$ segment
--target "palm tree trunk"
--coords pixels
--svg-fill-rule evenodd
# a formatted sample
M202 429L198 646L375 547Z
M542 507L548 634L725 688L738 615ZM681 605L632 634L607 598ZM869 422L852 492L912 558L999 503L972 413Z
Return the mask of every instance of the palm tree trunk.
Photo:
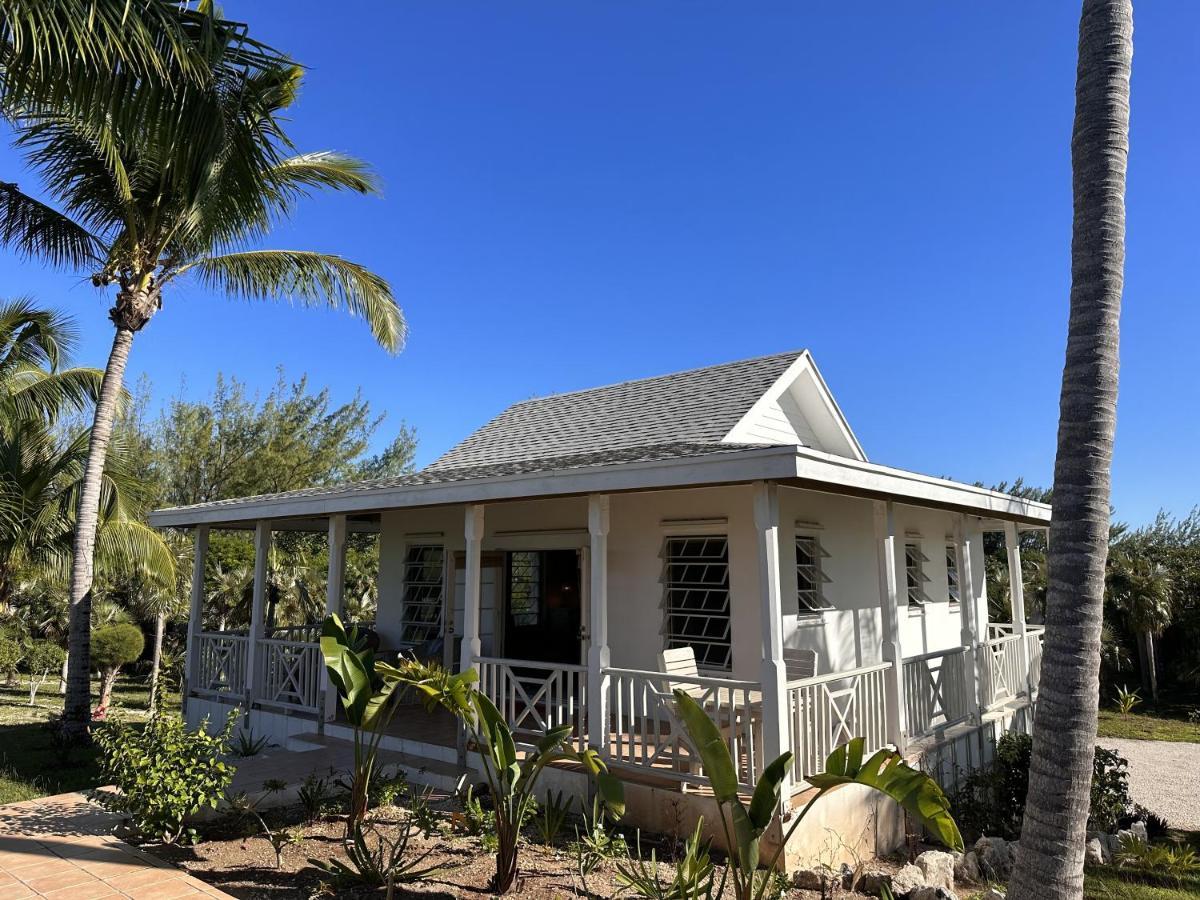
M1155 640L1155 636L1151 631L1147 631L1142 634L1144 645L1144 654L1149 694L1153 703L1157 704L1159 699L1158 690L1158 677Z
M156 616L154 644L152 655L152 666L150 677L149 711L153 713L156 709L160 670L162 648L165 628L165 616L162 612Z
M106 458L121 395L124 372L134 335L133 330L117 326L95 411L88 456L81 487L70 575L70 609L68 646L69 658L66 699L64 705L64 727L71 733L80 734L86 732L91 712L90 680L90 621L91 593L94 575L94 552L99 519L99 504Z
M65 654L62 665L60 675L59 694L66 694L66 688L68 675L69 661L69 654Z
M1049 554L1045 642L1027 800L1016 864L1008 896L1013 900L1076 900L1082 896L1084 851L1097 723L1102 605L1109 532L1111 468L1118 381L1119 314L1123 285L1125 216L1124 197L1128 151L1129 85L1132 54L1132 0L1084 0L1079 32L1075 117L1072 138L1073 206L1072 277L1066 358L1062 382Z

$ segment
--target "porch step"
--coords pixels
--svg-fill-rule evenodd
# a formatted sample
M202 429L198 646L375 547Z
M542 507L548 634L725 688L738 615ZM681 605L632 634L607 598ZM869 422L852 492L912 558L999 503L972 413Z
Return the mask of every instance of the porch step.
M379 745L381 749L409 756L453 765L457 766L458 759L457 748L389 733L383 735ZM324 728L324 736L349 742L353 740L353 730L350 726L337 722L326 722ZM304 735L305 740L315 739L315 735Z

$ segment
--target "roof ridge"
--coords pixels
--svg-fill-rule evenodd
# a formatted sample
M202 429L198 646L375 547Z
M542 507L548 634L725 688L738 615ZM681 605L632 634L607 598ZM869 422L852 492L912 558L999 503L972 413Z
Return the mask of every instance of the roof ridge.
M657 380L692 374L772 359L786 357L798 358L806 352L808 348L802 348L794 351L784 351L704 366L698 366L687 369L613 382L607 384L531 397L509 404L497 417L507 411L519 406L551 399L599 391Z

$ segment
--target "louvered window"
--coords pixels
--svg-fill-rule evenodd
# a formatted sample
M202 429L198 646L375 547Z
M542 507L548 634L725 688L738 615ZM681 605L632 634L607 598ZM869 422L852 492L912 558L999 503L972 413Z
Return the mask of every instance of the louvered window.
M667 538L664 549L664 593L666 646L671 649L686 646L693 647L699 669L729 670L731 666L731 637L728 544L726 536L697 536L681 538Z
M437 545L412 545L407 548L405 561L404 592L402 615L402 641L411 644L421 644L440 636L442 632L442 616L444 573L444 548Z
M922 608L929 599L923 587L930 580L924 572L924 564L930 560L922 553L919 543L905 543L905 552L906 574L908 604L912 608Z
M952 543L947 543L945 547L948 594L950 603L961 603L961 595L958 565L958 556L956 546Z
M539 552L520 551L509 554L509 611L513 626L534 626L538 624L541 605L541 556Z
M797 534L795 540L798 610L800 615L814 615L833 608L824 595L824 587L830 580L823 570L823 560L829 556L816 536Z

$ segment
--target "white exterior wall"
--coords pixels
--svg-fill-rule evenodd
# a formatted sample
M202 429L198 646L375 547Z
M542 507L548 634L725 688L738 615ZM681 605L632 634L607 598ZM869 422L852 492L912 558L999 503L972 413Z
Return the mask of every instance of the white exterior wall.
M733 677L757 681L761 668L760 594L750 485L611 495L610 501L609 570L609 638L612 667L657 670L657 657L664 645L663 620L662 548L665 537L706 533L728 535L731 592ZM880 661L879 588L871 500L784 487L780 489L780 563L783 597L785 647L816 649L819 674L871 664ZM497 607L501 588L499 570L488 565L487 554L520 549L584 549L588 546L586 497L488 504L484 517L481 631L484 655L499 655ZM927 558L925 591L930 601L920 612L901 611L903 653L908 656L961 645L961 609L949 605L943 547L953 535L958 513L896 505L898 585L906 584L901 542L919 539ZM405 547L411 543L443 543L448 554L463 552L464 512L462 506L387 511L381 517L379 630L389 645L399 641ZM822 560L823 571L830 579L823 591L834 608L818 616L798 615L794 537L812 526L829 556ZM973 535L972 571L981 624L986 622L982 545L977 531ZM454 633L460 636L464 604L463 571L456 571ZM587 570L580 573L585 598L581 619L586 623Z

